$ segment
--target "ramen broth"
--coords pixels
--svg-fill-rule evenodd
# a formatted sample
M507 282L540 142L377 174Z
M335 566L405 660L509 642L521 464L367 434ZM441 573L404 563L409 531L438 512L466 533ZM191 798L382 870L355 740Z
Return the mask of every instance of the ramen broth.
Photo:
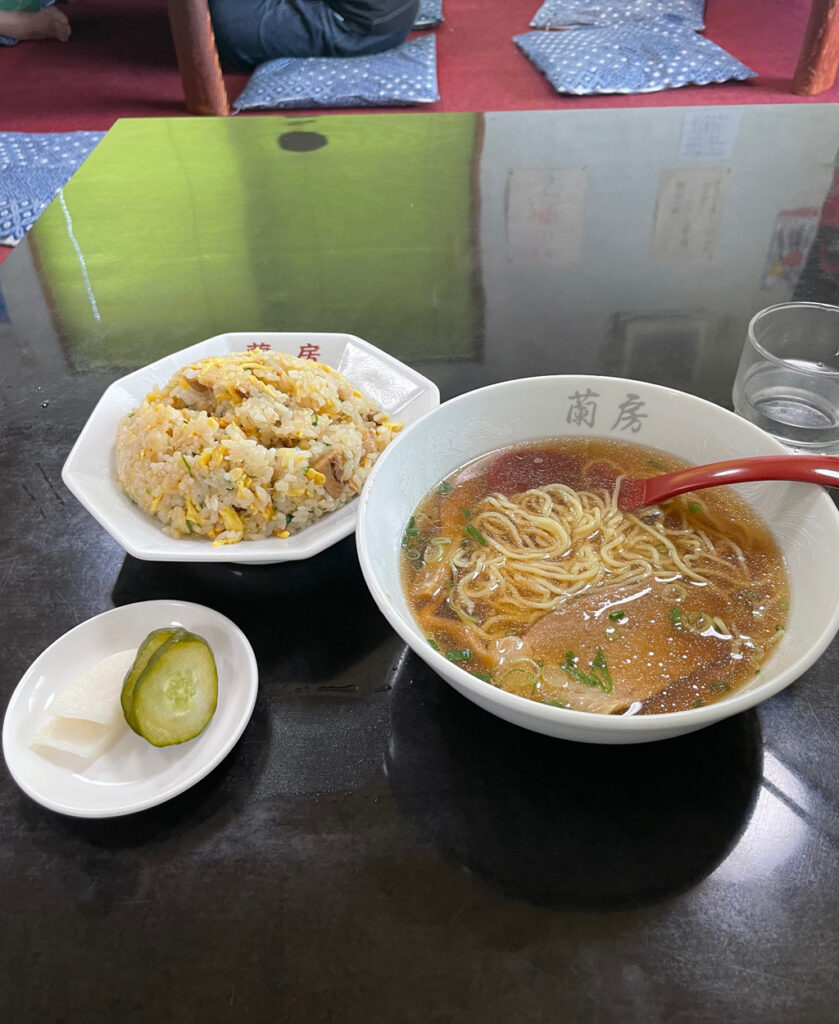
M688 465L668 453L626 442L595 438L558 438L496 452L470 463L432 489L409 520L402 538L403 584L411 609L429 644L476 677L505 690L550 705L601 713L644 714L684 710L714 703L755 676L783 634L789 610L789 582L780 549L756 512L729 488L707 489L628 513L616 509L617 486L621 475L648 477Z

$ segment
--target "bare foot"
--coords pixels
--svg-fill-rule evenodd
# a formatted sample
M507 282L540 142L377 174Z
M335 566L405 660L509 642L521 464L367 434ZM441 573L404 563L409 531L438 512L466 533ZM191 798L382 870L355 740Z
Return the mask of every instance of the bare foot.
M24 12L0 11L0 34L19 40L54 39L65 42L71 34L71 28L67 15L53 7L48 7L36 12Z

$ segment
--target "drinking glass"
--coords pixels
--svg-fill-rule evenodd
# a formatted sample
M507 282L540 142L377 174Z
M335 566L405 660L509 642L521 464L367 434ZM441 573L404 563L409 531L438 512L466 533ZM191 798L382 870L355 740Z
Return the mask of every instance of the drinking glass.
M764 429L796 452L839 453L839 307L809 302L793 302L768 307L757 313L750 322L732 393L734 408L742 416Z

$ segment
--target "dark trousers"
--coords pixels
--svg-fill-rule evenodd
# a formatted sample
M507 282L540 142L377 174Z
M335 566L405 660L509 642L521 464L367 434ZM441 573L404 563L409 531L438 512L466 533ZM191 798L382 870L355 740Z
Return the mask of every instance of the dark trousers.
M279 57L356 56L376 53L393 48L404 41L411 29L413 16L405 27L387 34L366 33L357 27L352 27L322 0L210 0L210 9L219 54L226 64L240 68L251 68L266 61ZM419 0L395 0L394 10L413 7L415 15Z

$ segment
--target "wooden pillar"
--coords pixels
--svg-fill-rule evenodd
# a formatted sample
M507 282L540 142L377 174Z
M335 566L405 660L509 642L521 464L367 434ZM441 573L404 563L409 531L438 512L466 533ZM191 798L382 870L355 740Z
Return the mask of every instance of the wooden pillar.
M207 0L167 0L168 15L188 111L193 114L228 116L230 109L217 51Z
M793 82L792 91L800 95L812 95L825 91L833 85L839 63L839 0L813 0L809 21Z

